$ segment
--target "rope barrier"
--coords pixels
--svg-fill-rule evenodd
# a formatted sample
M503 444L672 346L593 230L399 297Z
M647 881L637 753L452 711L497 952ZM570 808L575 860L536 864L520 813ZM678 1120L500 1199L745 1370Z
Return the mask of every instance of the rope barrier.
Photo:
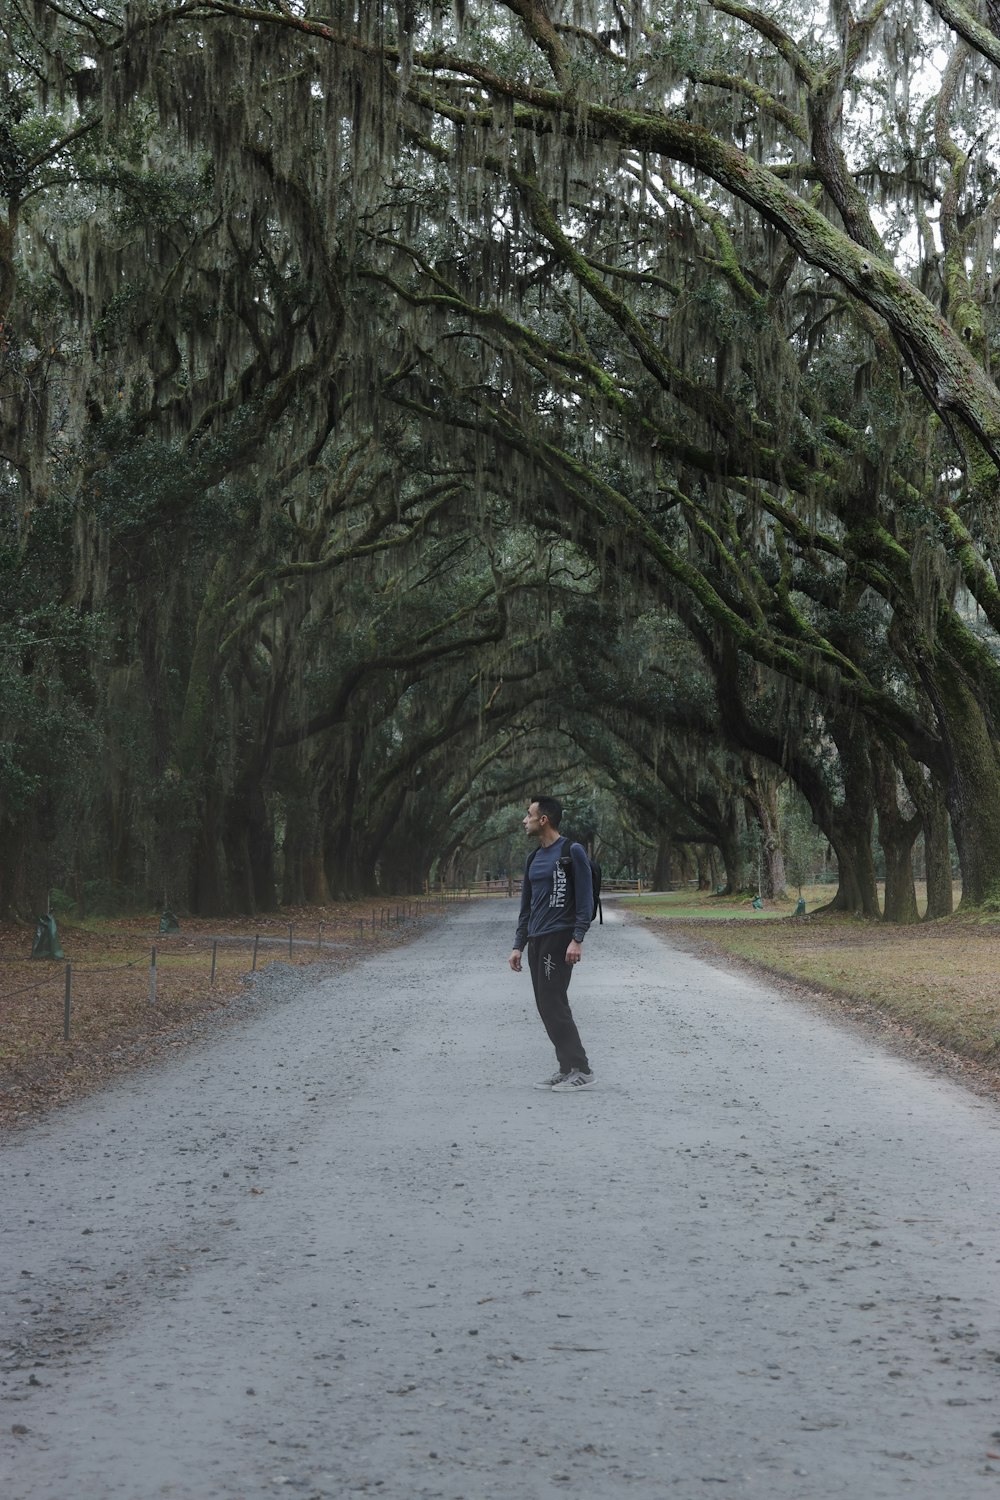
M311 953L329 947L331 959L339 936L349 940L359 936L363 942L368 921L354 915L319 919L319 941L310 936L293 937L295 924L279 921L262 924L263 930L253 934L157 933L159 948L151 945L149 958L146 954L116 964L90 963L85 959L47 959L39 961L30 957L0 958L0 969L40 962L53 967L40 970L32 980L0 995L0 1003L53 988L69 969L82 978L120 973L166 964L168 970L174 967L170 960L181 955L169 951L175 942L188 949L212 949L212 984L215 980L216 959L219 948L253 947L255 959L257 946L287 944L290 958L294 957L294 946ZM392 928L414 923L423 915L444 910L450 900L468 899L470 892L438 891L424 898L373 911L370 919L372 936ZM84 928L67 925L62 935L84 934L88 937L99 936ZM106 936L112 940L121 935L110 931Z
M74 971L94 974L119 972L123 970L135 968L144 963L145 959L137 959L110 966L88 967L86 961L74 959L73 963Z
M0 997L3 1001L14 999L19 995L24 994L37 989L44 985L48 985L54 982L56 975L50 975L40 976L39 980L13 991L5 993ZM58 978L62 979L62 971L61 969Z

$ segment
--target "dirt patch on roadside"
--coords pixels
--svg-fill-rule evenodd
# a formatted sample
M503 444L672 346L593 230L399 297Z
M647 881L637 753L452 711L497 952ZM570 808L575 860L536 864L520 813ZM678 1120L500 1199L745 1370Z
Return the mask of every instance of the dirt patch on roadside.
M212 1026L241 1017L271 997L295 994L296 970L334 972L349 968L380 949L408 942L438 910L433 904L411 901L388 907L356 902L283 911L278 917L226 919L182 919L180 932L160 934L158 915L83 926L68 921L58 923L63 959L30 959L34 927L13 923L0 923L0 1128L25 1122L55 1105L83 1096L123 1070L148 1066L168 1052L189 1046ZM65 1039L67 966L70 971L69 1040Z

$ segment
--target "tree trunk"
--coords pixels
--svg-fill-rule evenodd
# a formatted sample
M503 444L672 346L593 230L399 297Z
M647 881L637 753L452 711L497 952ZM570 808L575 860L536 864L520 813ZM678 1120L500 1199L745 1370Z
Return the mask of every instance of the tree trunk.
M881 917L872 844L874 821L874 781L866 727L845 715L831 722L831 732L838 747L843 785L843 800L841 805L827 812L829 826L821 823L837 856L839 890L827 909L847 911L871 919Z
M335 898L342 899L372 893L373 882L366 886L355 849L354 816L357 808L364 735L357 730L351 732L346 771L330 766L328 779L320 793L320 803L327 811L322 835L324 868L327 886Z
M786 878L777 805L777 778L771 770L745 756L743 761L746 780L745 805L759 828L761 844L761 894L769 899L782 898L786 893Z
M920 814L905 815L899 808L900 785L897 766L885 748L873 742L872 751L877 791L879 843L884 855L885 868L884 921L907 924L917 922L918 916L912 860L913 845L920 827Z
M961 907L977 907L1000 898L1000 757L980 704L957 669L937 672L933 681L945 745L946 769L946 799L961 867L962 885Z
M282 900L287 905L311 904L326 905L331 899L323 857L322 827L316 800L306 793L291 796L286 803L286 824L283 851Z
M191 853L188 880L188 908L196 916L223 916L229 910L222 870L221 843L214 815L210 813L199 828Z
M321 849L314 839L308 846L303 854L301 884L303 901L314 904L327 904L331 898Z
M387 894L403 894L409 885L401 872L410 855L397 835L401 825L401 815L408 793L405 785L401 785L396 790L390 802L384 809L376 825L369 828L365 843L370 869L368 873L372 888Z
M225 843L229 892L236 910L253 914L259 911L273 911L277 906L273 830L266 797L259 785L250 788L244 783L230 799L227 815Z
M132 894L132 819L133 815L130 796L119 786L113 790L108 798L105 827L108 844L108 856L109 872L112 885L127 887ZM157 891L157 899L164 893Z
M913 923L919 921L912 861L912 852L915 832L897 837L888 835L880 822L880 844L884 853L885 867L885 884L883 916L885 921L904 924Z
M925 920L934 920L952 914L954 905L951 853L949 845L949 821L946 808L939 800L928 804L923 814L927 901Z
M221 864L221 791L215 779L215 745L217 730L219 675L218 665L219 615L226 564L220 559L200 610L177 742L178 795L190 807L194 829L188 857L189 910L200 916L223 915L228 908ZM171 843L171 830L168 825L162 834L165 845Z
M828 834L837 861L838 891L826 909L836 911L841 910L871 919L879 918L881 914L878 897L876 872L872 846L874 815L866 757L853 754L849 758L850 772L845 771L845 788L844 807L834 812Z
M718 850L725 872L725 894L737 894L757 889L752 880L740 831L735 825L735 818L732 826L721 830Z
M879 918L881 914L878 898L876 872L871 846L871 825L861 827L854 823L837 828L830 836L838 867L838 888L834 897L825 909L832 911L843 911L873 919Z
M365 875L355 857L350 838L341 836L335 830L326 841L324 857L324 868L326 881L335 899L352 899L373 894L374 886L372 878L366 881Z
M45 880L33 857L37 845L23 825L0 818L0 917L25 919L35 917L45 911L44 890Z
M669 890L672 884L673 854L672 845L666 835L660 837L657 843L653 872L653 890Z
M908 790L919 814L924 837L924 859L927 902L924 920L934 920L952 913L954 904L951 853L949 841L950 824L942 790L936 778L923 766L905 758L900 767Z

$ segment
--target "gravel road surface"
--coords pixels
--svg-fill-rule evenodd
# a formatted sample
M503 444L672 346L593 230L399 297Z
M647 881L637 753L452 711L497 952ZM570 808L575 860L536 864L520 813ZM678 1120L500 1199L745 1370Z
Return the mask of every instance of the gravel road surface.
M1000 1495L1000 1123L996 1106L883 1051L867 1036L736 974L726 974L613 917L590 936L570 993L599 1086L571 1096L531 1088L554 1064L531 1000L529 977L507 971L513 904L498 899L457 910L411 943L331 978L271 968L255 987L256 1002L196 1045L2 1141L0 1379L0 1490L7 1500L248 1500L292 1494L326 1500L366 1493L397 1500L543 1500L572 1493L593 1500L720 1496L751 1500L973 1500Z

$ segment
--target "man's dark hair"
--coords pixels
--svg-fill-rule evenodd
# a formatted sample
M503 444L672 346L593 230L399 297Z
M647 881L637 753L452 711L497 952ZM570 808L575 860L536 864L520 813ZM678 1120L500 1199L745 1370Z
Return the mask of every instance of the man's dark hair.
M533 798L537 805L539 814L546 816L550 824L555 828L559 828L563 814L562 804L555 798L547 796Z

